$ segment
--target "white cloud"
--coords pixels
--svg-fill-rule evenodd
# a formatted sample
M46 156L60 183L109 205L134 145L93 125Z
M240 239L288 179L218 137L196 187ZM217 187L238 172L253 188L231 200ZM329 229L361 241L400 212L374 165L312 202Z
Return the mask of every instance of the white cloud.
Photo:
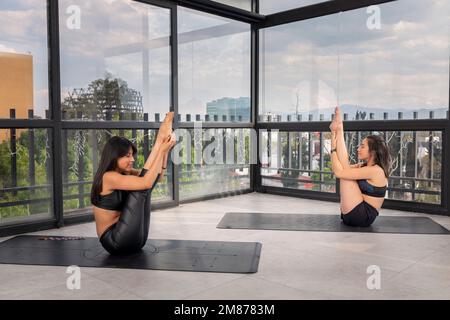
M400 32L398 33L405 32L416 32L422 30L424 30L424 26L421 24L402 20L394 24L392 28L394 32Z
M2 44L0 44L0 52L14 53L18 53L17 52L14 48L8 47Z

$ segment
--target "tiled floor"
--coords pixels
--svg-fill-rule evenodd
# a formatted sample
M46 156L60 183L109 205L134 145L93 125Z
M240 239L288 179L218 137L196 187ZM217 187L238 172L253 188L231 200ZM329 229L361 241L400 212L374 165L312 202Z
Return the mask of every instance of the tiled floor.
M66 285L67 275L65 267L25 266L17 265L0 265L0 299L450 299L450 235L428 235L347 233L216 229L217 224L225 213L230 211L333 214L338 212L338 205L334 203L254 193L231 197L187 204L178 207L152 212L151 238L168 239L244 241L257 241L263 244L258 272L254 275L119 269L81 268L81 290L69 290ZM94 222L57 229L35 232L39 234L81 236L96 236ZM375 265L381 269L380 289L371 290L367 289L367 267ZM429 216L437 222L450 229L450 217ZM383 209L381 215L422 215Z

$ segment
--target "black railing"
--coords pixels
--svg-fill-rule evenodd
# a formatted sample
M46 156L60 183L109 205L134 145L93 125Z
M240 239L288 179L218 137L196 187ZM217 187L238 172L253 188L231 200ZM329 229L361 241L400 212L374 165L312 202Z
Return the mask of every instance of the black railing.
M194 174L205 172L225 172L230 173L226 176L230 180L248 179L250 175L231 175L231 169L244 169L249 167L241 166L232 166L234 167L220 168L212 168L204 167L199 170L181 171L181 177L190 177ZM0 202L0 208L5 207L9 207L32 204L49 202L53 197L46 197L44 198L30 199L5 202ZM4 188L0 191L4 193L10 193L14 194L20 191L47 189L51 194L52 185L43 185L25 186ZM85 207L84 198L90 196L90 192L79 192L77 193L62 196L64 200L78 199L77 200L83 199L83 201L79 201L78 208L75 209L82 209ZM63 185L65 189L71 186L78 186L91 185L93 181L89 180L90 181L80 181L65 183ZM189 185L204 181L201 179L191 179L188 181L180 181L180 185Z
M435 183L440 185L441 181L440 179L429 179L409 177L399 176L389 176L388 189L387 187L388 192L392 192L411 193L413 201L415 199L417 194L423 194L441 196L441 191L421 189L416 188L418 182ZM271 180L296 182L303 183L315 184L320 185L336 185L336 180L331 181L317 180L307 178L300 176L297 178L276 176L272 175L266 175L262 174L262 178ZM329 175L333 176L333 172L328 171L308 170L295 169L285 168L276 168L262 167L262 169L271 170L277 171L277 173L281 171L290 171L306 173L325 175ZM413 187L411 188L395 186L397 184L393 182L398 180L403 181L411 181L410 185Z
M47 176L47 184L36 186L36 171L34 158L36 153L35 133L37 129L29 128L28 143L28 178L29 186L23 187L18 187L17 160L17 128L5 129L10 131L10 141L11 181L0 189L0 198L5 192L17 196L17 191L30 190L32 196L36 190L52 187L48 184L50 179L51 167L51 134L47 131L45 149L45 165ZM85 165L83 156L77 156L77 181L68 183L68 171L67 144L68 138L66 129L62 131L63 187L64 191L71 186L78 186L78 194L64 196L64 199L78 199L80 209L84 207L85 195L84 185L93 181L84 181L84 171ZM303 172L319 174L320 180L309 181L303 181L327 185L331 183L324 180L324 176L332 173L323 170L324 166L323 141L323 132L319 132L318 141L313 141L311 133L308 134L308 151L306 168L311 168L313 156L312 144L318 142L320 146L318 154L319 160L319 170L310 170L291 168L265 168L273 170L292 172ZM416 194L424 194L441 195L440 191L416 189L417 182L429 183L430 188L432 183L440 183L440 179L422 179L417 177L417 168L414 169L416 177L390 176L391 181L396 180L410 180L413 188L391 187L387 190L412 193L413 200ZM428 159L429 163L427 176L431 177L435 176L433 161L432 131L430 131L428 143ZM0 207L12 206L14 205L47 201L52 198L32 199L0 203ZM129 117L133 120L144 118L144 121L148 121L148 113L144 113L142 118L136 113L126 116L122 111L119 115L119 121ZM144 129L144 158L147 158L150 144L148 133L149 129ZM212 119L209 114L204 116L205 121L217 121L221 119L227 122L227 115L220 115L214 114ZM368 114L358 112L354 117L359 120L374 119L374 113ZM290 144L292 132L286 132L289 147L286 151L290 154L286 157L292 163L292 149ZM187 164L187 170L181 172L181 177L197 171L190 168L199 168L199 165ZM92 129L90 142L93 151L98 150L97 139ZM275 119L281 122L281 115L265 115L262 120L271 121ZM287 177L272 177L262 176L265 178L292 181L302 181L297 178ZM92 153L93 171L95 172L98 165L98 159L97 152ZM403 152L399 152L397 160L400 169L404 166ZM301 142L300 149L296 151L300 167L302 167L303 157L301 153ZM10 119L16 119L16 109L10 109ZM112 111L106 111L106 120L112 120L113 116ZM132 140L137 138L137 129L131 129ZM76 120L83 120L83 115L79 110L76 114ZM33 110L29 109L28 114L29 119L35 119ZM413 145L417 143L416 131L413 131ZM159 113L155 113L155 119L158 123L161 118ZM66 111L62 111L62 119L67 121ZM75 130L76 134L84 136L83 130ZM429 119L434 119L434 112L430 110ZM296 115L295 120L302 121L302 115ZM279 132L278 137L278 146L281 146L281 136ZM200 170L205 171L212 170L219 171L215 168L206 168ZM398 119L403 119L403 112L398 112ZM191 121L191 114L186 114L186 121ZM201 115L197 114L195 117L196 121L201 121ZM418 119L418 112L413 112L413 118ZM388 120L388 113L383 113L383 119ZM232 114L229 119L236 122L236 117ZM313 120L313 114L308 115L309 122ZM124 130L119 128L119 134L124 135ZM49 118L49 111L45 110L46 117ZM348 120L348 114L344 113L344 119ZM319 119L324 120L324 115L320 114ZM242 121L242 116L238 115L238 121ZM288 116L288 121L292 121L292 116ZM106 134L111 134L111 130L106 130ZM416 168L418 159L414 159ZM277 155L281 158L281 151ZM300 133L297 133L301 141ZM224 166L224 170L230 169ZM398 131L401 137L402 132ZM360 134L358 131L358 140ZM270 145L268 149L270 154ZM182 184L187 183L179 181Z
M329 121L333 120L334 114L330 114L327 118L324 113L319 113L299 114L301 113L293 114L280 114L268 112L269 113L261 114L257 117L260 122L303 122L305 118L309 121L319 120L317 121ZM375 120L375 113L371 112L368 115L366 111L360 110L362 111L356 111L353 117L351 119L348 113L343 113L343 118L345 121L352 120ZM419 115L418 111L412 111L412 120L419 120ZM429 110L427 119L435 119L435 111ZM382 112L382 120L391 120L388 112ZM397 120L404 120L404 112L397 112ZM449 119L449 111L446 110L446 114L445 119Z
M382 131L388 144L392 143L391 152L393 159L393 167L390 176L388 192L398 192L411 193L413 202L417 195L422 194L442 196L441 185L442 168L443 164L441 158L444 153L444 145L441 138L435 141L436 135L434 131L426 130L403 130ZM280 177L271 177L261 173L261 178L290 182L291 188L295 188L295 182L308 182L323 185L329 185L329 182L324 181L324 176L333 174L323 168L330 167L331 163L325 164L324 134L329 132L296 131L280 131L276 129L269 129L263 138L263 152L264 156L261 160L261 170L276 170L283 173ZM356 150L362 139L362 132L345 132L349 153L350 162L356 162ZM319 175L319 180L308 180L303 177L297 177L298 173L310 173ZM419 142L426 152L420 158L417 153ZM419 141L418 134L423 131L423 141ZM276 150L276 160L274 158L273 145L274 142ZM398 111L398 118L403 119L403 113ZM431 110L429 117L433 120L434 114ZM365 118L367 115L358 115L357 118ZM417 119L418 113L414 111L414 118ZM388 114L384 113L384 119L388 119ZM348 115L344 113L344 119L348 119ZM416 187L418 183L422 184L421 188ZM408 132L411 137L404 138ZM312 170L314 164L319 168ZM276 168L271 163L276 161ZM410 181L409 185L403 181ZM400 187L398 181L403 183ZM368 117L373 118L372 113ZM320 115L321 121L324 115ZM298 115L300 120L302 115ZM421 161L422 165L418 166Z

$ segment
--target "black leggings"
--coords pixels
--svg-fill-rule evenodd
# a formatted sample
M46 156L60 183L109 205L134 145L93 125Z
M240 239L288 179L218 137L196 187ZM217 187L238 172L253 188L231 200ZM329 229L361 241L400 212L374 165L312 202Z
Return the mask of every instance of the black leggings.
M130 254L140 251L147 241L150 223L151 193L153 189L158 181L160 175L159 173L153 185L150 189L128 192L128 196L121 213L119 220L108 228L101 236L99 240L103 247L112 255ZM143 168L140 176L142 177L148 171Z

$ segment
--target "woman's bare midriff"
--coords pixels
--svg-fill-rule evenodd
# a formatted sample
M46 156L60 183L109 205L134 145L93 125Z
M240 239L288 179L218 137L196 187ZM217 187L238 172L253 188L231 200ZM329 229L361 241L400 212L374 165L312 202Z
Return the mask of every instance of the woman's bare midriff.
M364 201L371 205L372 206L378 211L380 210L382 205L384 201L384 198L381 198L370 196L364 194L362 195L364 200Z
M93 206L94 216L95 216L96 228L98 237L102 237L101 236L105 231L108 228L119 220L121 212L119 211L109 210Z

